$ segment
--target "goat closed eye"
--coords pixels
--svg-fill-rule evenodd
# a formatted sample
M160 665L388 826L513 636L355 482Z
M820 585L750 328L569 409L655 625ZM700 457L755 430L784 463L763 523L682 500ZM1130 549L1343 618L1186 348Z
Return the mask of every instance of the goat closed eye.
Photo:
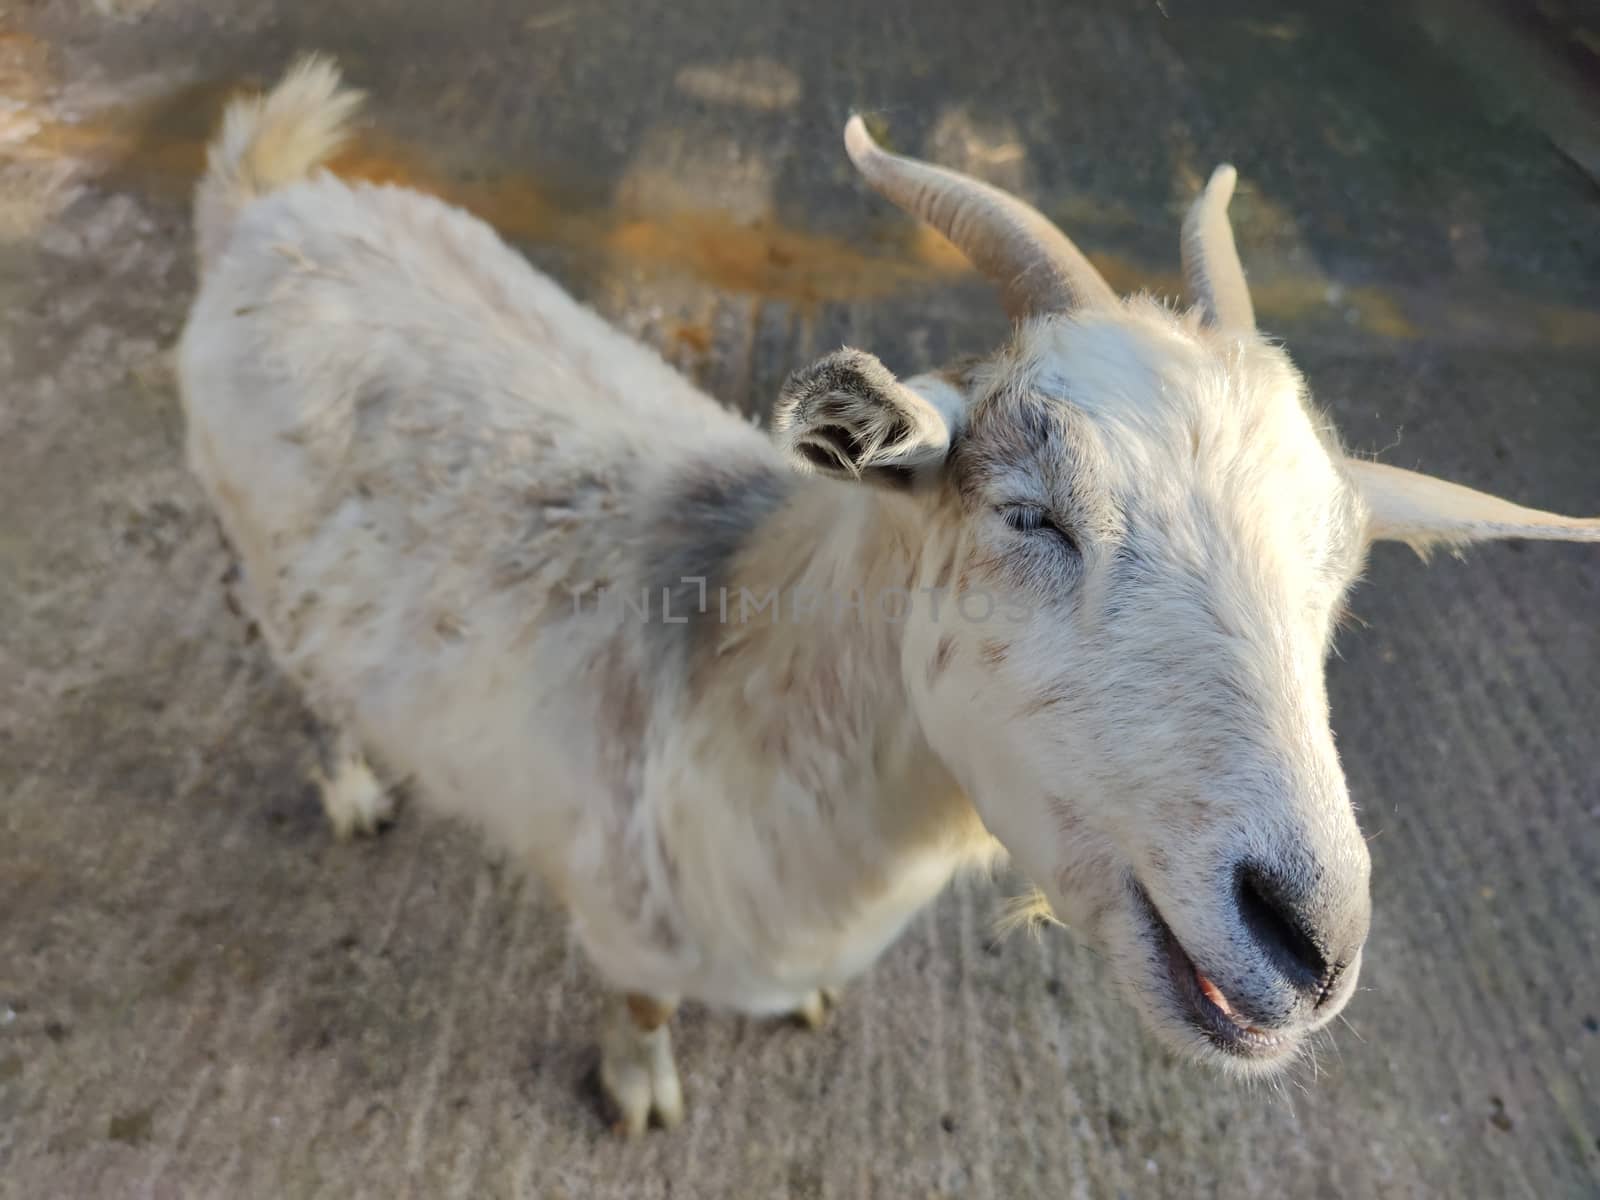
M1066 549L1075 554L1080 553L1080 548L1075 537L1052 518L1046 509L1039 505L1025 504L1008 504L998 508L1002 518L1009 527L1019 533L1052 537L1061 542Z

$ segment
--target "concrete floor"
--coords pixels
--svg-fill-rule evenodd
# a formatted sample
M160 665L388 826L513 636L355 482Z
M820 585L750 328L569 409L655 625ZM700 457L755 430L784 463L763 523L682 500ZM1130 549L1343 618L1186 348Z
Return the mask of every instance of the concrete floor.
M12 0L0 32L0 1196L1028 1197L1033 1196L1574 1196L1600 1191L1600 551L1513 544L1423 566L1399 548L1378 551L1331 670L1336 729L1374 853L1375 923L1361 992L1315 1062L1279 1088L1243 1088L1172 1064L1108 995L1096 959L1062 931L995 944L987 933L1007 882L959 887L912 927L821 1034L691 1010L676 1034L692 1115L684 1130L621 1145L597 1117L588 1034L591 984L553 908L460 829L409 812L387 837L351 847L331 844L307 783L306 715L221 602L223 553L186 473L168 355L193 288L186 193L221 98L234 84L270 80L296 48L332 50L373 97L369 127L344 170L419 182L482 212L583 299L656 344L725 402L761 412L790 367L848 338L905 371L998 341L1003 317L954 255L855 184L837 138L853 105L881 115L891 142L1022 190L1069 228L1117 283L1174 290L1177 221L1198 180L1224 156L1240 166L1239 237L1265 326L1283 337L1354 445L1549 508L1600 511L1600 199L1581 6L1548 4L1552 25L1467 0L1286 13L1281 4L961 2L416 0Z

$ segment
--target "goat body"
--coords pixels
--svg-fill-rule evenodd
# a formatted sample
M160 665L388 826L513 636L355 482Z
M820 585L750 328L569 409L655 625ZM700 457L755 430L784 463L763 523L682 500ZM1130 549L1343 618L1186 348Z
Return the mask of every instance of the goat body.
M593 964L617 988L762 1012L790 1010L860 970L960 865L986 855L992 843L903 710L896 647L875 630L845 619L825 645L793 621L723 626L687 580L704 579L713 609L742 557L771 561L797 582L907 574L914 565L876 497L793 472L767 439L530 268L479 221L428 196L309 173L332 140L296 134L341 103L330 72L314 66L292 79L221 143L199 213L204 280L180 349L190 458L243 565L243 597L278 661L318 712L439 810L469 816L563 897Z

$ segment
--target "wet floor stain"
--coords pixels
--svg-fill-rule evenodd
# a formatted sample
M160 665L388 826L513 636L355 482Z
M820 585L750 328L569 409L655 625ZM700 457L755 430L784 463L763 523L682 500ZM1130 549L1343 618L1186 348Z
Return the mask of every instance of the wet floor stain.
M562 245L639 271L686 274L714 288L811 309L824 304L871 301L919 287L955 282L971 270L954 246L926 226L899 220L865 243L795 227L772 213L737 216L711 206L640 213L564 193L549 182L515 171L449 171L428 150L366 127L331 167L348 179L413 186L472 212L514 241ZM1252 287L1264 327L1325 323L1380 339L1402 341L1423 337L1577 348L1600 346L1600 311L1541 302L1504 290L1479 289L1469 298L1378 286L1344 287L1315 270L1275 271L1268 265L1253 272ZM77 121L56 120L43 106L13 103L7 112L16 136L0 142L0 163L77 163L115 185L176 195L186 193L204 166L204 146L236 84L225 81L195 85L154 101ZM1115 254L1090 254L1110 283L1121 292L1144 290L1173 298L1185 294L1181 277L1173 268L1154 269Z
M839 238L787 226L772 214L739 220L711 207L640 215L576 202L540 180L515 172L484 171L466 179L439 169L424 150L401 143L379 131L361 130L353 147L329 164L339 175L353 180L400 184L433 194L476 215L513 241L562 243L649 269L686 272L717 288L808 307L824 303L878 298L931 279L957 275L968 269L964 257L938 235L922 227L893 240L881 254ZM234 87L229 84L206 84L183 90L158 102L72 124L34 113L32 133L11 146L0 145L0 161L74 160L97 165L113 183L171 193L186 193L203 169L206 141Z

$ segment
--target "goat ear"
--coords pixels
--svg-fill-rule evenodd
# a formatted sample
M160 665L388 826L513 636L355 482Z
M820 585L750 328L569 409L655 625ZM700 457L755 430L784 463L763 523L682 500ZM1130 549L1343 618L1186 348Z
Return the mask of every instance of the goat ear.
M918 390L898 380L874 355L846 348L792 374L782 389L773 422L777 441L794 460L821 473L844 479L908 486L942 466L949 451L959 394L949 385L926 376L912 382L922 385Z
M1347 471L1371 514L1367 533L1372 540L1402 540L1421 552L1436 544L1456 546L1480 540L1521 538L1600 542L1600 518L1574 518L1522 507L1500 498L1423 474L1368 461L1352 460L1346 462Z

